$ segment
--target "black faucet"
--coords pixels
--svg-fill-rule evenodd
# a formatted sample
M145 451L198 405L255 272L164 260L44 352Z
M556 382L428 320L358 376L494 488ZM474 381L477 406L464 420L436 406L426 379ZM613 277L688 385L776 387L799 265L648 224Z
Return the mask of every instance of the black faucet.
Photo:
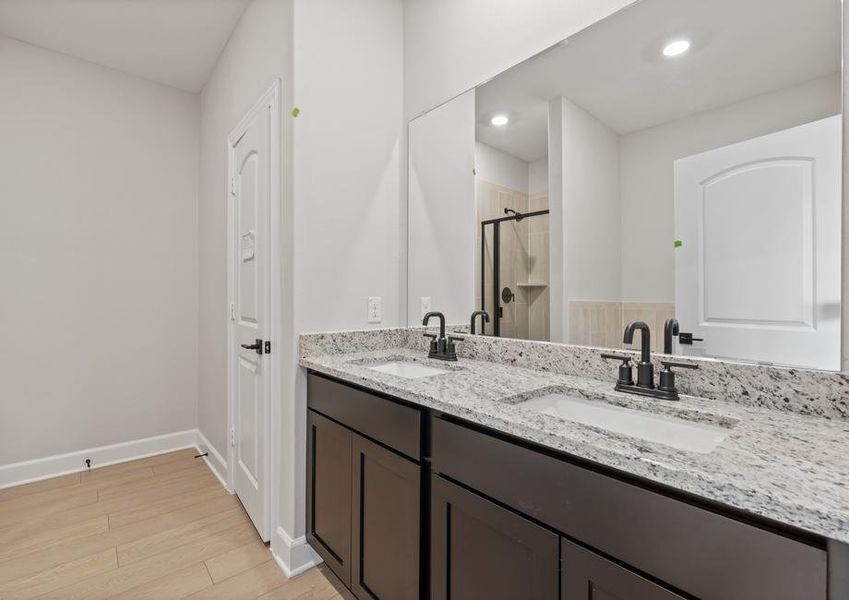
M650 328L644 321L638 321L627 324L623 337L623 342L630 345L633 341L634 331L641 331L641 351L640 360L637 366L637 383L635 384L632 377L631 356L625 354L607 353L602 353L601 358L620 360L619 375L616 383L615 390L665 400L678 400L679 396L675 383L675 374L671 367L694 369L700 368L698 364L667 361L661 361L660 381L657 387L654 383L654 366L651 362ZM665 336L669 334L669 344L671 347L671 337L673 329L677 334L678 326L677 321L670 319L665 325Z
M472 313L470 321L470 334L475 335L476 333L476 317L481 316L483 320L483 323L489 323L490 319L489 315L486 311L482 310L477 310Z
M664 327L664 345L663 354L673 354L673 350L672 348L673 342L672 338L679 335L679 323L674 317L666 320Z
M639 364L637 366L637 386L640 387L650 389L654 388L654 366L651 362L651 352L650 329L647 323L643 321L636 321L628 324L624 330L623 343L632 345L634 333L637 330L641 331L641 356Z
M457 359L455 342L463 340L461 338L450 336L446 339L445 334L445 316L440 312L428 312L423 319L422 325L427 327L429 320L433 317L438 318L440 323L440 330L439 335L428 333L424 333L424 336L431 338L429 353L429 358L433 358L448 361L456 361Z

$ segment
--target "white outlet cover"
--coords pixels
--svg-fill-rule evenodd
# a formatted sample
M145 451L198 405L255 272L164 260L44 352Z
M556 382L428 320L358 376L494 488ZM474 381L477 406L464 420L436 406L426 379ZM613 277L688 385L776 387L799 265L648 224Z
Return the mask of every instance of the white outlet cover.
M424 318L425 314L432 311L431 304L431 297L420 297L420 318Z
M368 304L367 319L368 323L382 323L382 297L369 297Z

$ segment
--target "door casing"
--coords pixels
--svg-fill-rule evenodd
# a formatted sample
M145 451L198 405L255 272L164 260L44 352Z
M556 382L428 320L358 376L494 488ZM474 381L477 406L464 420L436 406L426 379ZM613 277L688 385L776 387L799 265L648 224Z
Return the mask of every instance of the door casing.
M277 466L276 455L278 428L273 425L279 420L279 402L282 392L281 374L282 318L282 144L281 113L282 83L276 78L227 137L228 169L225 194L227 205L227 282L228 298L226 310L227 338L227 490L235 494L235 453L233 443L236 418L236 374L234 365L238 357L235 347L236 340L235 325L233 318L235 275L234 258L237 246L234 225L235 212L234 199L231 193L231 181L235 174L235 145L244 134L257 113L262 110L270 110L269 155L270 180L269 185L269 255L268 259L269 321L268 329L271 343L271 353L264 356L269 373L269 419L265 433L267 437L264 477L267 484L268 530L259 532L266 542L277 527L277 516L273 501L277 484Z

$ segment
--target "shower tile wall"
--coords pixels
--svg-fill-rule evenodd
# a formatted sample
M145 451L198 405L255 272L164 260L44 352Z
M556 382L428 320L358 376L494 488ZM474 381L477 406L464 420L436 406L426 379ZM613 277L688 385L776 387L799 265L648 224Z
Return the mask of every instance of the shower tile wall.
M514 301L503 305L503 315L500 325L500 336L540 340L549 340L548 245L548 220L545 216L502 223L500 236L501 288L509 287L514 294ZM519 212L526 212L548 208L547 194L534 194L530 199L526 192L515 190L486 181L476 179L476 201L478 221L486 220L505 216L504 209L510 208ZM493 267L492 226L488 226L484 254L486 279L484 291L487 311L493 312L493 299L492 279ZM476 233L476 259L475 263L476 281L480 282L481 273L480 248L480 227ZM476 286L476 305L481 307L481 292L479 282ZM492 334L492 322L484 328L485 333Z
M635 344L627 346L622 343L623 330L626 324L639 320L645 321L652 330L651 344L653 352L662 350L662 332L666 320L674 316L674 302L629 302L607 301L569 301L569 343L581 345L610 348L638 348L640 342L637 338Z
M516 295L515 301L503 305L503 316L500 323L500 335L504 337L522 337L527 330L527 306L515 288L515 277L520 276L527 277L527 260L521 260L517 255L527 256L528 236L527 222L517 222L502 223L500 236L501 248L500 260L501 266L501 287L509 286ZM505 216L504 209L509 208L521 212L526 212L528 205L528 193L476 179L476 202L478 222ZM485 287L486 309L494 320L493 293L493 226L487 226L485 256ZM481 231L478 226L476 234L476 259L475 263L476 279L476 305L481 306L481 292L479 283L481 279L480 242ZM484 327L485 333L492 334L492 321ZM517 310L517 306L521 301L524 306Z

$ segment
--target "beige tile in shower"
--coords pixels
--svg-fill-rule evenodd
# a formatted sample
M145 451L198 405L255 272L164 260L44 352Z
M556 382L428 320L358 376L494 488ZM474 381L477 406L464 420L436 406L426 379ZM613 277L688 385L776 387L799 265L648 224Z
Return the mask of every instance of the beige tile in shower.
M549 326L550 314L549 289L547 288L531 288L528 290L529 302L529 329L528 333L529 339L547 341L550 339Z
M528 275L528 281L535 283L548 283L550 279L549 268L550 270L549 255L550 250L549 243L549 233L545 231L530 234L528 260L529 264Z
M548 192L539 192L528 195L528 211L531 212L548 209L549 205Z
M619 347L618 340L621 335L619 327L621 320L621 303L612 301L585 301L578 300L569 302L569 337L570 343L609 348Z
M515 337L523 339L528 339L529 335L529 308L528 304L516 303L514 315L515 317Z

